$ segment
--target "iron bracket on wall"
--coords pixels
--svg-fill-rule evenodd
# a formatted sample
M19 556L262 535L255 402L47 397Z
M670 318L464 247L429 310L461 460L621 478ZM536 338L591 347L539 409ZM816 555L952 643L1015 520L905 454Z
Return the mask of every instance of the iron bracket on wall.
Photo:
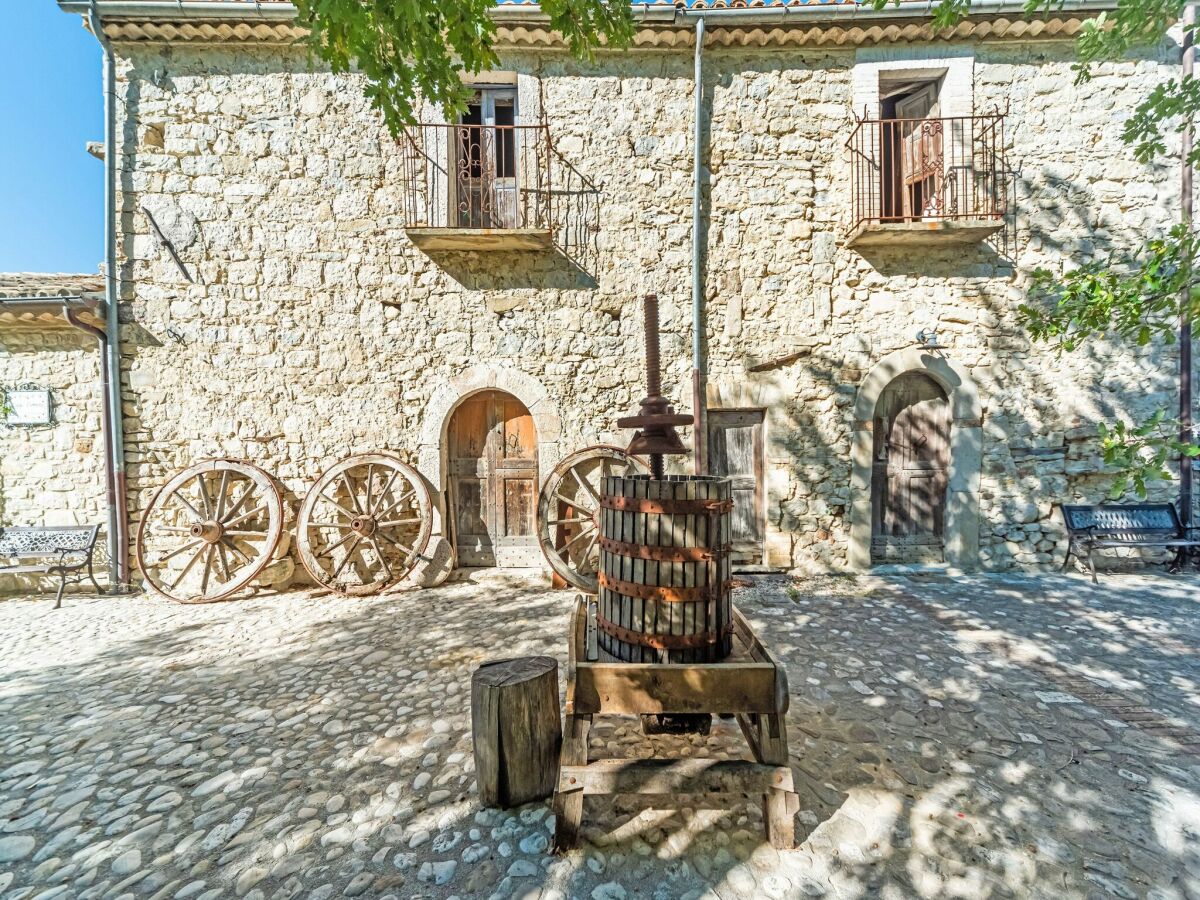
M156 236L160 248L165 248L182 276L190 283L194 283L194 279L189 273L172 243L162 230L148 207L143 204L141 208Z

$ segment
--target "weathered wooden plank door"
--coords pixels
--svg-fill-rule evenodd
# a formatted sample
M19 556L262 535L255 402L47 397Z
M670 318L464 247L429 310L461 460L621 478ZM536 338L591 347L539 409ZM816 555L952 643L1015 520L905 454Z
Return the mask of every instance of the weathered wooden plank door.
M872 534L872 557L875 562L934 562L943 560L944 519L950 457L951 412L947 396L938 384L923 373L911 372L897 377L880 395L873 424Z
M456 153L450 164L455 175L451 182L450 208L456 211L456 226L474 228L519 228L517 155L518 151L516 88L480 88L460 118Z
M714 410L708 412L709 442L709 469L711 474L731 478L733 498L731 561L735 564L756 565L763 561L766 522L763 431L764 411L760 409L746 410Z
M945 214L943 191L944 169L944 148L943 122L938 119L938 99L935 85L927 85L908 96L897 100L896 109L900 132L900 179L904 217L918 218Z
M537 460L537 437L532 417L521 401L501 391L487 391L468 398L454 412L448 430L448 463L452 516L459 566L536 566L539 560L534 521L536 504Z

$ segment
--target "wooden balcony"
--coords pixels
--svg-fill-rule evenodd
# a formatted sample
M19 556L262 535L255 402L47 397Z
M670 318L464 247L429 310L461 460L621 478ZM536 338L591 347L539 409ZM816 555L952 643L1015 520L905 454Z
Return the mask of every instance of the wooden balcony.
M406 233L416 246L426 251L537 251L552 247L550 163L551 148L546 125L419 124L408 129L404 162Z
M852 223L845 245L855 248L977 244L1002 230L1007 212L1003 160L1003 115L910 119L865 119L858 121L846 145L851 150Z

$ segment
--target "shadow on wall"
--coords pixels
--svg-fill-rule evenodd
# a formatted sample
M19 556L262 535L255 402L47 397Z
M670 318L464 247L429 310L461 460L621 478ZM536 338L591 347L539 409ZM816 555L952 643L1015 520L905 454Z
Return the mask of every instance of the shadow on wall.
M555 149L549 152L549 189L527 188L531 197L525 205L532 209L547 209L554 243L551 249L510 252L424 250L430 259L453 280L468 290L497 291L520 289L593 290L598 287L596 272L601 214L601 192L597 185Z
M1037 263L1070 265L1111 252L1117 265L1128 261L1146 237L1142 221L1105 212L1089 185L1063 179L1047 170L1033 179L1013 172L1014 204L1003 245L939 246L840 251L837 279L843 299L841 312L814 310L816 335L763 334L753 342L762 356L742 360L756 391L781 397L769 435L768 459L780 460L791 476L786 495L772 493L769 520L792 539L793 560L808 554L825 563L846 539L851 408L864 376L879 359L913 343L918 328L935 327L946 346L941 352L970 369L983 392L985 441L980 500L981 542L985 568L1061 565L1066 535L1053 506L1061 502L1103 500L1112 477L1104 473L1096 441L1096 422L1121 417L1136 418L1173 399L1175 369L1158 346L1142 349L1098 342L1056 361L1050 348L1033 344L1016 319L1016 305L1025 301L1024 274L1006 247L1021 247L1019 256L1037 255ZM857 316L894 320L893 329L854 336ZM720 334L727 312L717 307L709 334ZM889 279L909 278L898 297ZM1156 493L1169 500L1173 485L1159 484ZM931 292L926 305L918 301L920 284ZM868 264L856 272L855 255ZM845 297L855 301L845 312Z

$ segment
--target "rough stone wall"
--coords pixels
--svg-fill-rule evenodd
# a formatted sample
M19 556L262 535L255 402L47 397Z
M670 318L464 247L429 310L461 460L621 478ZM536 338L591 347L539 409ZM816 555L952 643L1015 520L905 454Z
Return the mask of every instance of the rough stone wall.
M642 396L640 295L656 289L662 299L666 385L682 408L690 408L691 54L652 51L579 63L556 54L503 53L502 66L519 73L522 115L544 115L580 202L557 233L560 249L546 254L422 253L404 235L402 149L385 134L355 78L310 71L303 51L225 47L128 48L119 73L126 117L121 150L127 288L122 311L131 492L139 508L170 468L218 453L261 462L299 495L326 465L352 452L388 447L415 461L431 397L473 365L518 372L541 386L561 434L541 445L542 474L562 455L597 441L625 442L613 426ZM912 344L919 327L937 327L950 356L977 381L984 405L980 510L982 563L994 569L1050 562L1059 533L1050 502L1102 494L1091 436L1100 415L1136 415L1172 401L1173 351L1101 347L1060 359L1027 343L1013 317L1032 268L1061 268L1088 253L1127 246L1174 218L1174 166L1152 171L1133 163L1118 138L1120 123L1150 83L1169 74L1166 50L1100 69L1088 86L1073 87L1069 43L985 44L976 47L972 90L975 110L1010 107L1006 133L1017 213L996 245L862 253L840 246L849 225L848 155L854 50L713 51L706 56L705 94L711 105L706 279L712 404L766 407L771 564L841 568L847 561L851 411L859 384L881 356ZM149 235L143 203L165 221L196 283L188 284Z
M101 524L101 533L96 550L97 573L104 571L106 522L104 457L101 436L102 394L100 386L100 356L94 339L65 327L46 330L0 330L0 386L8 389L27 382L52 390L54 424L28 428L0 426L0 526L81 525ZM33 584L29 578L0 575L0 594L28 588Z

